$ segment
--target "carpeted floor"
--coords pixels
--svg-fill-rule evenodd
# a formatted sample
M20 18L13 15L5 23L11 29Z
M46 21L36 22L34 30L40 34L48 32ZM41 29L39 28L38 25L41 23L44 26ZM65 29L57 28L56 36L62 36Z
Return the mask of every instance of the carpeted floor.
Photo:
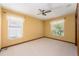
M46 38L43 38L29 42L17 45L10 47L6 49L3 49L0 53L1 56L76 56L77 54L77 47L73 44L68 43L59 41Z

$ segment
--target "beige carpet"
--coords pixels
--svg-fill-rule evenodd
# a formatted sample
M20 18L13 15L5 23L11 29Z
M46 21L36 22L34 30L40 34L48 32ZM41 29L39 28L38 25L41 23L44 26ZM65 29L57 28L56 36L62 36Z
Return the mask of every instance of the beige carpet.
M25 43L10 47L6 49L3 49L1 53L0 51L0 55L3 56L76 56L77 54L77 47L73 44L63 42L59 41L46 38L43 38L33 41Z

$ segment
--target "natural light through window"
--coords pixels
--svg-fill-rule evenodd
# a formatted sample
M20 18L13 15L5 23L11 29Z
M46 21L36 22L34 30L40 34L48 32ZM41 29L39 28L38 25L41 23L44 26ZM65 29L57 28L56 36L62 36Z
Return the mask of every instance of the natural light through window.
M51 31L52 35L59 36L64 36L64 19L59 20L61 19L54 21L51 22Z
M7 15L8 27L8 39L12 39L11 40L18 38L21 38L23 35L23 28L24 18L22 17L11 15Z

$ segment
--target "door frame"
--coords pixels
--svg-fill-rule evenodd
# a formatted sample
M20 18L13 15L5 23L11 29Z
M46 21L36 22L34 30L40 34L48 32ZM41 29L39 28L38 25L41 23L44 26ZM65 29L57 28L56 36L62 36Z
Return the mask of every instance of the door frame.
M78 37L79 33L79 3L77 3L76 14L76 20L75 18L76 22L76 30L77 34L76 32L76 37L77 41L76 39L77 45L77 54L79 57L79 35Z

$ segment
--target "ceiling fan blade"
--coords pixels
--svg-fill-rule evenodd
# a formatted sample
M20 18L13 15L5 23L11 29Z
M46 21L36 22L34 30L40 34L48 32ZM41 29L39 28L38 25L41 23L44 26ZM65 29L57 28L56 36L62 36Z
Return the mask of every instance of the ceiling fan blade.
M45 10L39 9L37 9L41 12L45 12Z
M47 13L51 12L53 11L49 10L44 13Z
M41 9L37 9L41 12L43 11Z

